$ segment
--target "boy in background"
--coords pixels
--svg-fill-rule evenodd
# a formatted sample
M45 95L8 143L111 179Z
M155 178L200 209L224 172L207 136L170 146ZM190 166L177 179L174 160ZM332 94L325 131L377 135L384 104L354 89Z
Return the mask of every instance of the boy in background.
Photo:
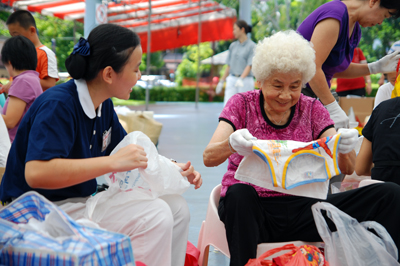
M58 79L57 61L54 52L40 42L37 32L36 24L34 18L30 12L25 10L19 10L12 13L9 17L6 22L9 32L12 37L17 36L23 36L29 39L34 45L36 49L37 55L37 62L36 71L39 73L40 83L43 90L44 91L51 87L53 87ZM11 81L5 85L3 85L2 90L7 93L11 85Z
M392 98L392 92L394 88L395 83L397 78L397 74L396 72L393 72L385 74L388 81L388 82L380 86L376 94L374 104L374 108L380 104L381 102Z
M37 63L37 58L35 46L33 44L30 40L22 36L17 36L9 39L5 42L1 52L1 59L13 81L9 89L8 97L2 111L2 116L6 125L11 143L14 139L19 125L23 117L34 101L42 92L42 88L40 83L39 74L35 71Z

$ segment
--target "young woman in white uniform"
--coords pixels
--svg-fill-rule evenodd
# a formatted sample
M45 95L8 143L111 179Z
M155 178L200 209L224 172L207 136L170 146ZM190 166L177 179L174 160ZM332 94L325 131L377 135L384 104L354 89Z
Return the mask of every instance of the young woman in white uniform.
M226 63L228 65L223 75L216 88L216 93L218 94L222 91L223 83L226 81L224 100L224 106L232 96L237 93L249 91L254 89L254 81L253 74L251 71L252 61L254 53L255 43L247 37L247 33L250 33L252 29L244 20L239 20L234 24L233 31L234 36L237 40L230 45Z

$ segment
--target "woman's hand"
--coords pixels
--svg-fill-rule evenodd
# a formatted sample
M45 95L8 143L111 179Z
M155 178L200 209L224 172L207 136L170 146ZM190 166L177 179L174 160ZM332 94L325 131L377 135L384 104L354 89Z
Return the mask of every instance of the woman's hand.
M119 151L109 157L113 160L112 165L113 171L120 172L127 171L138 168L143 168L143 169L147 168L147 163L148 159L145 152L143 147L133 144L127 146L120 149Z
M243 156L250 155L254 152L252 150L253 144L250 140L255 139L257 139L247 130L249 129L239 129L231 134L229 137L229 144L238 154Z
M190 161L189 160L186 164L182 163L176 163L182 170L181 174L187 178L189 182L189 183L195 185L195 189L196 189L200 188L202 184L202 180L201 175L199 172L195 171L193 166L192 166Z

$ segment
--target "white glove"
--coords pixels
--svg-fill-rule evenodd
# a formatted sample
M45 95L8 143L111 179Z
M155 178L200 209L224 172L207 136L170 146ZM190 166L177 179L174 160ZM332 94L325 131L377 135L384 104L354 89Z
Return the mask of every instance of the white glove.
M250 141L257 139L247 130L249 129L239 129L231 134L229 137L229 145L240 155L244 156L253 154L252 148L254 144Z
M368 64L368 69L369 67L370 74L383 73L388 73L396 71L396 69L400 56L399 51L395 51L395 52L385 56L377 61Z
M338 147L338 152L344 154L346 154L350 152L357 146L358 142L358 131L355 129L350 129L340 128L337 132L341 134L341 138Z
M216 94L220 94L222 92L224 81L220 80L222 81L219 81L216 87Z
M325 107L328 111L330 115L330 118L334 121L336 130L340 128L349 128L349 119L345 112L341 108L337 102L338 101L335 101L331 103L325 106Z
M243 81L243 79L242 78L238 78L236 82L235 83L235 87L243 87L244 86Z

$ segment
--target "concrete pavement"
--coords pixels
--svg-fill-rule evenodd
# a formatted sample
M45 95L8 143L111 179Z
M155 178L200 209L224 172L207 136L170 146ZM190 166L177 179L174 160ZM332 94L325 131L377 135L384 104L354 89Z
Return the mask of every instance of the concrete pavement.
M192 187L183 195L187 201L190 209L191 215L189 234L189 241L196 246L201 225L206 216L209 197L212 189L221 182L222 178L227 166L227 162L217 167L209 168L204 166L202 154L204 150L211 138L218 124L218 117L223 108L223 103L199 103L196 109L195 103L171 102L159 102L149 105L149 111L154 111L154 119L164 124L159 140L158 147L158 152L168 158L172 158L179 162L191 161L197 171L201 173L203 180L203 184L201 188L196 190ZM210 247L209 266L222 266L229 265L229 260L219 252ZM136 106L130 108L136 110L145 110L145 106Z

